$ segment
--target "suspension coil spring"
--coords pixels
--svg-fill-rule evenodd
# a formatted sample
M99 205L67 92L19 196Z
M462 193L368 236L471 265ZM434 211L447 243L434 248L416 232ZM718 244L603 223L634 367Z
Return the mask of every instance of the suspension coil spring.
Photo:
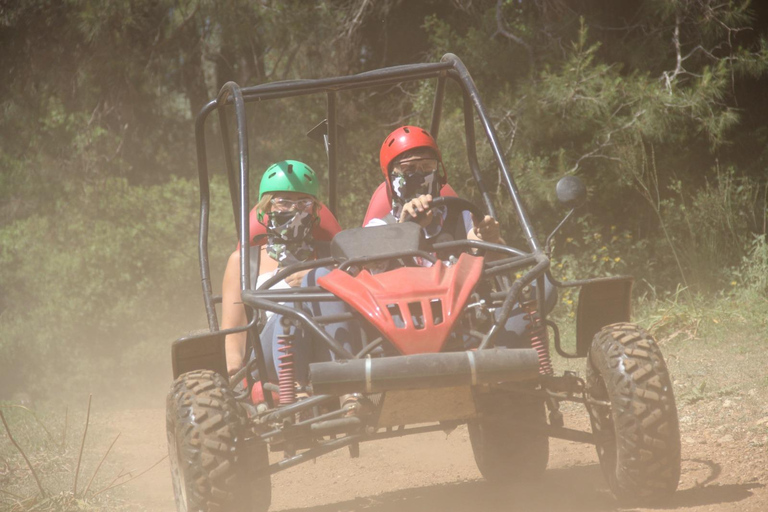
M521 306L525 313L524 318L527 322L526 333L530 340L532 348L536 350L539 360L539 375L553 375L553 370L552 363L549 351L549 334L546 325L537 311L537 299L531 299L521 302Z
M295 366L293 350L293 334L282 334L277 336L278 350L282 355L278 356L279 362L278 374L279 392L279 405L285 405L295 403L297 400L295 384Z

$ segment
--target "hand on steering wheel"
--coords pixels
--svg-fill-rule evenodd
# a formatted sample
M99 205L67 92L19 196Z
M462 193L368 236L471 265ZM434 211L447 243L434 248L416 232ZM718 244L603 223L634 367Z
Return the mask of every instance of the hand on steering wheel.
M486 214L478 223L478 218L474 214L472 217L474 225L472 233L479 240L494 243L503 243L500 233L500 226L497 220Z
M408 220L414 221L418 223L423 227L427 227L432 222L433 216L432 208L434 204L432 195L426 194L413 199L404 204L400 215L399 222L404 222Z
M430 206L433 207L444 205L451 209L467 210L471 213L474 229L467 234L469 238L473 238L484 241L494 243L504 243L500 235L500 227L498 221L489 215L486 215L482 209L468 200L456 197L445 196L436 198L432 201Z

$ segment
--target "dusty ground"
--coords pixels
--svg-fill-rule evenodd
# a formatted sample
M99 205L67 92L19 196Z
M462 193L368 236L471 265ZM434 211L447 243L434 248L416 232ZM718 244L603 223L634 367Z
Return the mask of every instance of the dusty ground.
M273 476L273 510L325 512L362 510L374 512L431 511L621 511L607 489L593 449L589 446L556 440L552 442L549 469L541 483L495 490L483 481L474 463L466 428L460 428L447 437L441 432L361 445L360 459L350 459L345 449ZM681 388L680 412L683 447L683 467L679 489L671 501L659 509L685 511L768 511L768 409L762 392L756 389L732 390L727 393L691 397ZM122 431L121 441L116 447L115 462L129 469L144 469L166 453L162 396L155 400L157 407L105 413L95 420L109 431ZM130 510L175 511L168 465L166 461L126 487L125 497ZM586 429L586 415L578 408L567 408L566 426Z

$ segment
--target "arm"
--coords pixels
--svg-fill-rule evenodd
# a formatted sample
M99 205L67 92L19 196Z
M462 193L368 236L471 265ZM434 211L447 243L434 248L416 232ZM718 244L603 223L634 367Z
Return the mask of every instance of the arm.
M230 255L225 269L222 286L222 309L221 330L247 325L247 318L245 308L242 302L240 283L240 253L238 249ZM231 376L244 366L246 359L247 332L243 332L231 334L226 337L225 348L228 374ZM262 249L261 261L259 275L273 272L277 267L277 262L266 254ZM288 285L293 287L300 286L303 276L310 271L306 270L291 275L285 280Z
M477 219L473 214L472 219L474 227L468 230L467 235L467 240L478 240L500 244L506 244L500 234L500 227L498 221L487 214L479 223ZM489 251L485 257L488 262L502 258L502 254Z
M222 311L221 330L245 325L247 321L245 309L241 301L240 278L239 274L240 258L240 251L234 251L229 258L225 270L222 286ZM239 333L231 334L226 337L225 347L228 374L232 375L244 366L247 335L245 331Z

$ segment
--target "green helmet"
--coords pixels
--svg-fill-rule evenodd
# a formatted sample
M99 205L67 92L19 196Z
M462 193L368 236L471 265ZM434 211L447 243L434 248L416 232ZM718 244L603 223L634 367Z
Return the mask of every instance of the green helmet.
M269 167L265 172L261 180L259 191L259 201L265 193L272 192L295 192L304 193L316 197L318 192L318 184L315 172L307 165L301 162L294 160L286 160L276 163Z

